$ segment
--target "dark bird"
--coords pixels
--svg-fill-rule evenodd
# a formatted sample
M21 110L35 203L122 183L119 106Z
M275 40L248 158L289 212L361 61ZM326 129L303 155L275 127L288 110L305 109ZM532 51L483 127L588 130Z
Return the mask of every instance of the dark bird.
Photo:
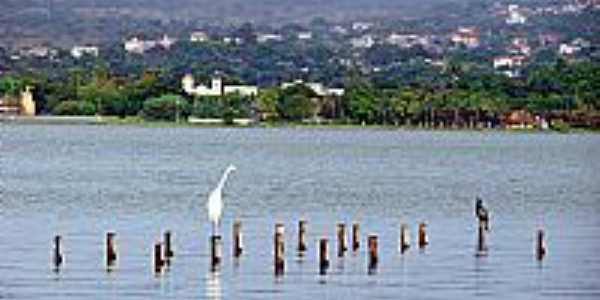
M55 246L54 248L53 263L56 271L57 270L60 268L60 267L63 261L63 257L61 253L60 246L60 240L61 240L60 236L55 236L54 241Z
M484 228L487 232L489 229L489 215L488 211L483 205L483 200L478 197L476 197L476 202L475 213L480 223L483 223L484 227Z

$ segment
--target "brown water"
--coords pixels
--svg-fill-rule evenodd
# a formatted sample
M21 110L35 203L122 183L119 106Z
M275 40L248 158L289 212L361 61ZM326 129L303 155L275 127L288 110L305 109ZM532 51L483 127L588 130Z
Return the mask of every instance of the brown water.
M584 134L562 135L556 134L399 131L390 130L145 128L101 126L45 126L1 124L0 129L0 299L350 299L472 299L476 298L495 299L600 299L600 136ZM238 166L226 187L223 225L225 258L219 273L209 271L208 224L204 201L229 162ZM360 221L363 237L361 250L342 259L335 257L335 223ZM475 195L482 196L492 215L488 257L475 257L476 227L473 211ZM166 229L172 230L176 255L168 272L157 277L152 271L152 246ZM418 222L427 221L431 245L423 251L413 248L403 255L398 252L399 223L409 223L413 242ZM276 221L286 224L286 274L277 278L273 275L272 236ZM116 231L120 258L116 270L107 274L104 265L104 234L110 230ZM367 275L366 234L379 234L380 260L376 275ZM243 222L245 253L238 262L231 257L231 224L236 218ZM318 275L317 240L325 235L330 239L331 268L326 276ZM299 218L308 220L308 252L303 259L296 258L296 225ZM51 269L52 236L62 234L65 262L59 274ZM540 264L533 256L534 235L537 228L545 228L549 253Z

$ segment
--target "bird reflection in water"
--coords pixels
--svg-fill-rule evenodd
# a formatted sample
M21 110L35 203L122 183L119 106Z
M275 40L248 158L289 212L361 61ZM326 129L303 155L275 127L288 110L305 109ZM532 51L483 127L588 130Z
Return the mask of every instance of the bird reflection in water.
M220 279L220 274L219 270L214 272L209 272L205 282L206 282L205 294L206 298L206 299L215 300L219 300L223 298L222 289Z

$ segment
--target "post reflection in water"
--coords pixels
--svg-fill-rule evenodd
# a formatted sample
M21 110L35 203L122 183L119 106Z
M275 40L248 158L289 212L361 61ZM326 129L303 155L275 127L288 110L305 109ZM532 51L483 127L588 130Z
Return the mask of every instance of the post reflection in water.
M219 300L223 298L222 287L221 288L220 275L221 275L219 271L215 271L213 272L209 272L207 278L206 276L205 284L206 282L205 293L206 299L215 300Z

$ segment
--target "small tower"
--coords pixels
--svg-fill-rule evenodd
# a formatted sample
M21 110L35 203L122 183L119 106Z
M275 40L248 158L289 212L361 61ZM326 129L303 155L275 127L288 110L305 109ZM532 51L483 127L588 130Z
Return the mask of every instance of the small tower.
M220 96L223 95L223 89L222 78L218 76L216 76L212 78L211 86L211 90L210 88L212 94Z
M185 93L190 95L194 93L195 88L194 86L195 84L193 76L190 74L186 74L182 79L181 84L182 82L182 89L183 89Z
M30 86L26 86L24 91L21 92L20 106L21 115L30 116L34 116L36 113L36 105L33 99L33 96L31 91L32 87Z

